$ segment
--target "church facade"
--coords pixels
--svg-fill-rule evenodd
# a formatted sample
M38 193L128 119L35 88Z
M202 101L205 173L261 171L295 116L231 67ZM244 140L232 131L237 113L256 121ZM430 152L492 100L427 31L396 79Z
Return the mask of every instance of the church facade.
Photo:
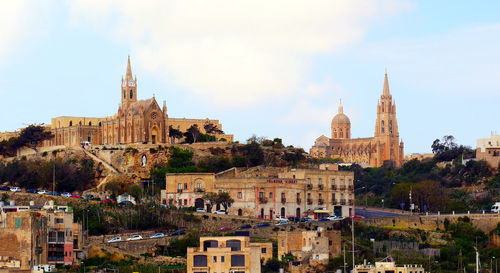
M375 132L373 137L359 138L351 138L351 126L350 119L343 112L343 107L341 103L338 108L338 113L333 119L331 123L331 137L329 138L323 135L317 138L310 150L311 156L315 158L339 158L346 163L356 163L365 166L379 167L389 160L395 167L399 167L403 164L404 156L404 144L399 139L398 123L396 117L396 106L392 99L389 88L387 72L384 79L383 92L377 104L377 116L375 126Z
M140 100L137 99L138 91L138 86L137 77L133 77L130 61L130 56L127 63L126 74L121 80L121 103L116 114L112 116L100 118L88 117L74 117L64 116L52 118L51 123L47 128L54 134L54 138L43 143L44 146L54 146L58 145L73 146L77 146L86 143L93 145L105 144L109 145L120 144L148 144L171 143L169 136L169 127L184 131L192 125L196 124L202 133L206 133L203 126L208 123L215 125L218 129L222 130L222 126L218 120L200 119L170 118L167 113L166 101L164 101L161 108L154 96L150 99ZM224 139L227 141L233 141L233 135L219 134L215 134L217 139Z

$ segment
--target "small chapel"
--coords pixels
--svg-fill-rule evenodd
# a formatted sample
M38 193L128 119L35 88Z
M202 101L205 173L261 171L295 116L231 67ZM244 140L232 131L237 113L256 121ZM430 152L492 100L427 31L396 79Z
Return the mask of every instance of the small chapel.
M398 125L396 117L396 106L389 89L388 77L386 72L381 96L377 104L377 113L374 137L358 138L351 138L351 124L350 120L344 112L341 101L338 107L338 114L332 119L331 126L331 137L329 138L323 135L317 138L310 150L310 155L315 158L339 158L345 163L356 163L364 167L379 167L387 163L389 163L396 167L402 166L404 157L404 142L399 140L399 136Z

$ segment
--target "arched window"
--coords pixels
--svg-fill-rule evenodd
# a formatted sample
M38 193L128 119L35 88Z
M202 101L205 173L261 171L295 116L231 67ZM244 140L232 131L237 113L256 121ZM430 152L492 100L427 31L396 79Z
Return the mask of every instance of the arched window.
M343 138L343 131L341 128L340 131L339 137L342 138Z
M228 240L226 243L226 247L231 248L231 251L240 251L241 249L241 241L239 240Z
M130 90L130 99L134 98L133 97L133 92L134 91Z
M70 121L69 124L70 128L72 125L72 121Z
M89 126L92 126L92 122L89 122Z
M337 131L338 130L334 129L334 138L337 138Z
M385 123L383 120L381 123L381 132L384 133L385 131Z
M392 120L390 120L389 123L389 132L392 133Z
M124 89L123 93L123 97L126 98L126 93Z
M382 112L384 112L384 105L383 101L381 105L382 107Z
M101 123L100 121L98 125L99 125L99 126L100 128L102 124Z

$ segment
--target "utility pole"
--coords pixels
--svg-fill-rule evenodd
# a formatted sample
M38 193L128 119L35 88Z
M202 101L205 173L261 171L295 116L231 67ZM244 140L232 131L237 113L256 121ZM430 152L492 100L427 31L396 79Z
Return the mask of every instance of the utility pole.
M412 187L410 186L409 196L410 206L410 215L412 215L413 208L412 197Z

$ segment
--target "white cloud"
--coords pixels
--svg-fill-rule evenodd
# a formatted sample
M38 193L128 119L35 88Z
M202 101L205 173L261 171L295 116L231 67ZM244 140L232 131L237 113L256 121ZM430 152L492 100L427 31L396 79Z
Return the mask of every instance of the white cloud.
M220 105L249 105L263 100L303 93L302 86L309 86L310 59L318 54L337 52L359 41L364 35L365 28L379 16L384 17L408 8L410 4L397 0L376 1L364 0L332 1L328 0L308 1L293 0L269 1L264 0L242 1L223 0L205 1L173 1L79 0L69 2L73 22L79 24L87 22L99 27L105 33L130 46L132 54L136 56L142 69L150 72L198 97Z
M35 36L39 37L44 31L46 20L51 3L49 2L21 0L17 0L13 1L2 1L0 11L0 35L1 39L0 46L0 63L4 63L6 58L17 49L25 39Z

